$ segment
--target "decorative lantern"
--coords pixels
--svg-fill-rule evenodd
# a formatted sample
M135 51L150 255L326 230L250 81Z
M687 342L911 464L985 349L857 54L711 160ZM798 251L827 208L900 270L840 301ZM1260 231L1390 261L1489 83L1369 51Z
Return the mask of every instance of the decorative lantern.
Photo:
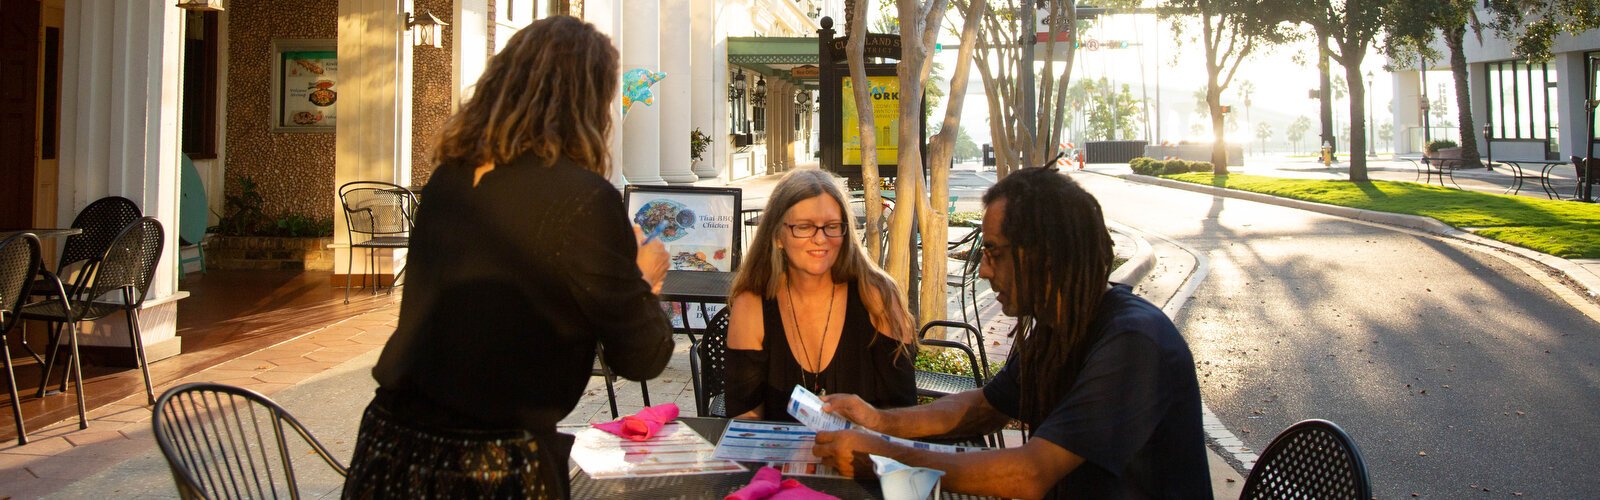
M224 0L180 0L176 6L181 9L196 11L224 11Z
M442 27L449 25L424 8L414 15L408 14L407 27L412 33L414 45L418 47L431 46L437 48L442 48Z

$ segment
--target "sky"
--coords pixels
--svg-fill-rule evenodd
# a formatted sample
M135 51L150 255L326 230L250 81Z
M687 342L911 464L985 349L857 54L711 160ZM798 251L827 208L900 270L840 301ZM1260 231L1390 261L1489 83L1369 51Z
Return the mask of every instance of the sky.
M1119 15L1102 17L1084 34L1087 39L1130 41L1128 49L1079 50L1072 78L1105 78L1117 84L1128 84L1134 97L1150 101L1151 142L1203 139L1192 134L1191 124L1200 123L1209 135L1209 118L1195 113L1194 92L1206 84L1203 47L1199 41L1178 40L1167 21L1158 20L1154 15ZM1230 141L1249 141L1260 147L1254 135L1257 122L1269 123L1275 131L1268 148L1287 151L1289 147L1283 132L1296 117L1306 116L1314 125L1301 147L1310 148L1317 132L1318 101L1307 97L1307 92L1319 86L1314 61L1314 40L1261 49L1241 66L1232 86L1224 94L1223 103L1241 113L1238 132L1230 136ZM1391 120L1389 109L1394 89L1391 74L1382 67L1388 60L1373 51L1363 63L1362 73L1373 72L1373 89L1369 89L1375 127ZM960 121L977 143L988 143L988 111L981 80L974 70ZM946 48L935 57L946 67L946 77L953 72L956 53L954 35L941 36ZM1246 80L1253 82L1255 90L1248 110L1237 92L1238 82ZM1348 122L1348 102L1341 100L1334 105L1338 129ZM1333 74L1342 76L1344 69L1335 63L1332 67ZM1158 92L1160 133L1155 131ZM1296 63L1295 54L1307 53L1304 63ZM934 117L944 116L942 102ZM1430 73L1430 86L1435 76Z

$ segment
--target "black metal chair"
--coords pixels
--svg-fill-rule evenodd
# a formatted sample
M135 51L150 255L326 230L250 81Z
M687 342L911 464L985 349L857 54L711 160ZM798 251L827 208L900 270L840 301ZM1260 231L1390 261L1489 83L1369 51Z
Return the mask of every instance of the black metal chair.
M981 229L974 229L960 240L949 245L947 254L954 272L946 276L946 286L956 287L963 321L973 323L981 333L982 327L981 318L977 300L978 270L981 259ZM968 315L969 300L972 311L970 321Z
M28 291L35 278L41 271L40 243L34 234L22 233L8 237L0 242L0 357L3 357L5 371L19 446L27 444L27 434L20 406L20 398L6 335L21 323L18 312L28 297ZM77 398L80 428L87 428L84 402L81 389ZM66 295L59 282L52 277L48 281L56 287L55 301ZM79 375L77 380L81 388L81 371L74 371Z
M163 228L154 217L145 217L125 227L99 257L89 261L74 281L65 301L43 301L24 305L21 311L22 318L47 321L52 327L39 394L43 396L58 355L62 326L69 327L68 335L72 348L69 354L75 366L81 365L77 355L77 323L102 319L120 311L125 313L130 341L143 376L148 400L152 405L155 400L143 346L139 318L139 310L145 298L164 247ZM63 392L67 381L64 373L62 384ZM79 381L79 393L83 389Z
M747 250L752 243L759 226L760 218L764 209L744 209L739 212L738 220L741 222L741 243Z
M614 385L617 377L604 362L603 347L597 345L596 359L591 372L591 377L602 377L606 388L610 412L613 419L620 418ZM645 407L651 406L647 381L641 379L640 384L641 398Z
M92 202L77 214L71 226L83 232L66 238L54 274L70 293L77 274L93 270L85 268L85 263L102 256L113 239L130 224L142 217L141 209L130 199L118 196L109 196ZM56 294L56 285L41 275L33 281L30 294L38 296L50 296ZM39 363L44 363L43 357L24 341L21 345Z
M384 249L394 250L407 248L417 202L415 195L409 189L392 183L373 181L356 181L345 184L339 188L339 195L347 224L347 276L345 303L349 303L349 291L352 286L353 253L356 248L366 249L367 255L363 285L368 285L366 274L371 274L374 281L378 279L377 268L377 251ZM367 237L362 241L355 241L358 234ZM371 289L375 294L377 286Z
M693 388L695 395L697 416L707 416L727 418L725 395L727 348L726 342L729 324L729 317L730 308L725 307L709 320L705 333L692 346L690 360Z
M964 353L972 371L972 376L959 375L920 370L916 370L917 394L921 396L937 398L981 387L991 376L983 349L981 332L970 324L948 320L936 320L923 325L918 334L918 346L956 349ZM956 328L964 330L966 338L971 342L974 338L977 351L965 343L941 339L929 339L925 336L932 328Z
M1337 425L1326 420L1312 419L1294 424L1274 438L1250 472L1240 495L1241 499L1313 498L1322 499L1346 499L1365 500L1373 497L1372 489L1362 457L1356 443Z
M286 410L261 394L247 389L214 383L188 383L166 391L154 405L152 423L155 438L172 474L181 498L301 498L285 427L297 434L309 448L341 476L347 476L347 469Z
M1573 199L1584 199L1584 188L1591 182L1590 175L1596 175L1600 170L1600 158L1586 158L1573 155L1570 159L1574 166L1577 179L1577 184L1573 194Z

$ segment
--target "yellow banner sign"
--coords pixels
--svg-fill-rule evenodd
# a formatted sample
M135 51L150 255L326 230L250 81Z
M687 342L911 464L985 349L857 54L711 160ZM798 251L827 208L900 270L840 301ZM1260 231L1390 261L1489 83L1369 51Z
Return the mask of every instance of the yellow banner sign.
M876 132L876 157L878 165L897 165L899 98L899 85L897 76L871 76L867 78L873 106L872 110ZM862 157L860 128L852 83L850 77L844 77L842 82L843 134L843 154L842 163L848 165L862 165Z

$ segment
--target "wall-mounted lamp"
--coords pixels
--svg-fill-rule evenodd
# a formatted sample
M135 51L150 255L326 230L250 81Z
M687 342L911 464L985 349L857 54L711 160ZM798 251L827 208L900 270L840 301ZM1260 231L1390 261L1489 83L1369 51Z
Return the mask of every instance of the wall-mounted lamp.
M753 105L757 107L764 107L766 95L767 86L763 76L759 76L754 90L751 94L751 100Z
M813 9L809 12L807 14L808 17L814 20L818 19L821 15L821 7L813 7Z
M731 77L729 89L729 100L736 100L742 97L746 88L746 79L742 72L742 71L736 73Z
M223 0L180 0L176 6L181 9L196 11L224 11Z
M418 47L429 46L442 49L442 27L449 25L424 8L414 15L407 13L406 28L412 32L414 45Z

